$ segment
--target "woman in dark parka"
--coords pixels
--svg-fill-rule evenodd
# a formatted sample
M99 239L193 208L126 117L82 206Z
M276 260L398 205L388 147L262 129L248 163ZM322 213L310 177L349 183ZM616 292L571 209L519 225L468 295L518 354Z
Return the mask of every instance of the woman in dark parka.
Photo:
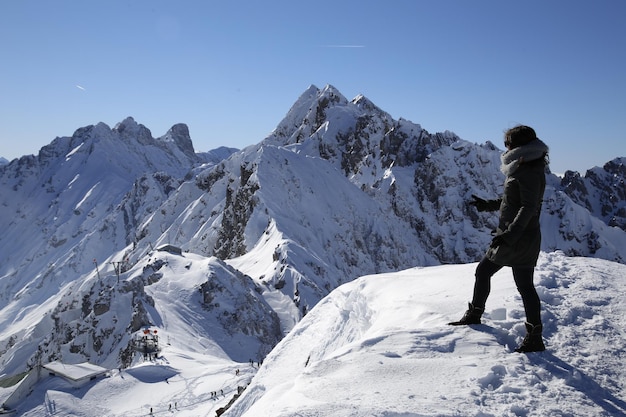
M476 268L473 299L461 320L448 324L457 325L479 324L490 290L491 277L504 266L511 266L514 279L523 301L527 320L526 324L527 334L521 345L515 351L520 352L532 352L545 350L542 338L542 327L540 313L540 301L533 282L534 270L540 250L541 236L539 219L541 210L541 204L545 188L545 167L547 163L548 147L536 135L534 130L527 126L517 126L505 132L505 144L507 151L503 153L501 170L506 175L502 199L486 201L474 196L472 204L480 211L489 211L500 210L499 224L494 237L484 257Z

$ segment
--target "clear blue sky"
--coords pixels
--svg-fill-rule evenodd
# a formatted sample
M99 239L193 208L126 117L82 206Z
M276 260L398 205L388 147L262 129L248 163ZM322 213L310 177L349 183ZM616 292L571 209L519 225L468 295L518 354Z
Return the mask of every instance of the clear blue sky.
M626 0L544 0L516 1L494 0L427 0L206 1L117 0L97 1L4 0L0 2L0 156L9 159L36 152L58 136L71 136L77 128L103 121L112 127L130 115L150 129L154 137L163 135L174 123L187 123L196 149L203 152L222 145L240 148L260 142L275 128L301 93L313 84L321 88L330 83L350 99L361 93L397 119L401 117L417 123L430 132L450 130L469 141L481 143L489 139L502 148L502 131L519 123L531 125L551 148L552 171L585 170L626 153Z

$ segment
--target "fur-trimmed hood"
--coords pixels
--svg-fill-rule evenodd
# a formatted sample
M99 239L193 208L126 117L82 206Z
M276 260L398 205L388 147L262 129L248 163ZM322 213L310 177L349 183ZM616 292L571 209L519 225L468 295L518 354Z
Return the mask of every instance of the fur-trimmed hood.
M504 152L501 156L501 172L507 176L512 175L519 167L523 163L532 161L543 158L545 157L549 150L548 146L544 142L539 139L535 139L527 144Z

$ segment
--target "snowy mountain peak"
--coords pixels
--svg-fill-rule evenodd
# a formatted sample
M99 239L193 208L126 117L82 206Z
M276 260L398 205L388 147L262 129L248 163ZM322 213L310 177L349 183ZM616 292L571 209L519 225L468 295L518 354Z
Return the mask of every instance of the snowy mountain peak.
M172 143L186 155L191 159L195 158L195 152L193 144L190 135L189 130L187 124L180 123L173 126L168 131L165 135L157 139L163 141L167 143Z
M328 83L325 87L320 90L319 94L319 98L323 101L327 100L334 103L346 104L347 100L339 90L333 86Z
M361 94L360 94L350 101L354 104L365 111L372 113L376 113L383 114L385 118L391 119L391 116L386 113L372 102L368 98Z
M577 172L567 170L559 184L575 202L584 207L604 222L610 226L614 226L626 231L626 157L619 157L608 162L602 167L596 167L587 171L584 177Z
M142 144L150 144L153 140L150 130L143 125L138 123L131 117L128 117L116 125L112 130L115 131L119 134L122 139L129 140L135 140Z
M279 124L269 137L264 142L282 145L282 146L295 143L300 143L320 128L326 119L326 114L328 109L336 105L341 105L345 106L348 103L344 96L336 89L329 84L321 90L312 84L298 99L290 109L285 117Z

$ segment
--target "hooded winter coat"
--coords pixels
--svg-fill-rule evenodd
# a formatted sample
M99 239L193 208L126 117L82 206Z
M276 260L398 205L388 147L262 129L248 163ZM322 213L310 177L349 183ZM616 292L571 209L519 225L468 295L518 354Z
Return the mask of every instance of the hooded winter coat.
M532 267L536 265L541 245L540 218L541 206L546 183L545 176L545 158L549 148L540 139L535 139L527 144L507 151L502 156L502 171L506 176L500 208L500 217L496 235L497 245L492 244L485 256L496 264L504 266L521 267Z

